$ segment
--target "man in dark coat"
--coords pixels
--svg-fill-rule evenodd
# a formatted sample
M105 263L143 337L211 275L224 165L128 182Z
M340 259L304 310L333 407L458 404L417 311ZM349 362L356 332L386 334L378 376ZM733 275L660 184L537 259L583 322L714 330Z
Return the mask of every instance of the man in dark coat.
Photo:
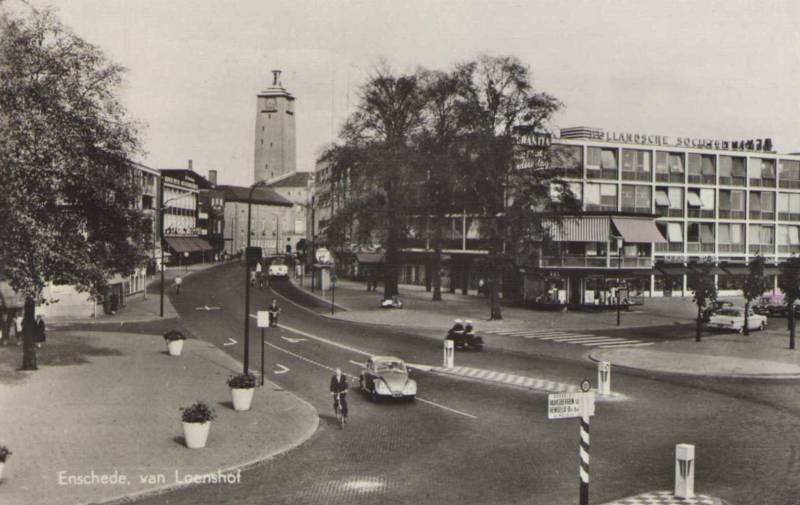
M342 372L340 368L336 368L335 373L332 377L330 383L330 391L332 395L339 394L339 398L343 416L346 421L348 414L348 408L346 398L346 394L349 387L347 382L347 378ZM335 396L334 397L334 411L336 407Z
M35 336L36 334L35 340L37 347L41 348L46 339L46 332L44 318L40 315L36 315L36 331Z

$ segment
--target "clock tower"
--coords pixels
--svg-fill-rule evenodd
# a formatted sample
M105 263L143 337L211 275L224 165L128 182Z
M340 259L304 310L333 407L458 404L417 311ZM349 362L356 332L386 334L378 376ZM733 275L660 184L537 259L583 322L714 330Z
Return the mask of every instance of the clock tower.
M266 180L271 181L296 171L295 125L294 104L295 98L281 86L281 70L273 70L273 81L271 87L257 95L257 107L255 127L254 170L254 181Z

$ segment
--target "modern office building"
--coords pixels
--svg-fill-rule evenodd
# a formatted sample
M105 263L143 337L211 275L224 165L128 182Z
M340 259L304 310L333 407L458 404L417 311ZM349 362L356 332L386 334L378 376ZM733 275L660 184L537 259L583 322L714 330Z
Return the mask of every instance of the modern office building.
M254 181L260 181L265 180L270 182L296 172L295 117L294 107L295 97L284 89L281 82L281 70L273 70L273 82L271 87L257 95L257 106L255 126L254 171Z
M698 262L713 262L720 294L738 294L740 277L745 273L747 261L759 254L773 265L800 250L800 156L773 152L770 139L735 141L611 132L595 128L562 128L560 137L553 140L553 159L560 164L573 192L580 199L583 212L568 219L554 236L554 243L526 273L526 298L546 293L548 297L574 302L591 303L608 293L609 279L623 278L630 294L644 296L690 296L689 273ZM619 250L613 237L622 237L623 247ZM660 233L653 234L649 224L652 219ZM778 268L771 266L767 272L774 276ZM636 242L625 238L637 237Z

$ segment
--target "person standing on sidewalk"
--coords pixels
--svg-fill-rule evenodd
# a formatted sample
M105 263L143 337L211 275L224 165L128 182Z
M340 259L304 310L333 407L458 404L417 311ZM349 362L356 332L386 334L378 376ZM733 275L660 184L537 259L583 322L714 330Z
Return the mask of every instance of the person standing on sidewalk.
M180 291L182 283L182 278L179 276L175 278L176 294L176 295L180 295Z
M40 315L36 315L36 336L35 341L38 348L41 348L46 340L46 330L44 318Z

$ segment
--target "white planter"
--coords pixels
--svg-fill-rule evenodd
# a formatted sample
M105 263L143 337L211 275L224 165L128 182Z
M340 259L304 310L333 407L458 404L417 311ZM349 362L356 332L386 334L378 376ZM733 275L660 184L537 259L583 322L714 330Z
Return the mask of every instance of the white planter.
M209 421L202 423L198 423L182 422L183 426L186 445L189 448L201 448L205 447L209 432L211 423Z
M231 388L234 410L239 411L245 411L250 409L255 389L256 388Z
M5 463L4 462L0 462L0 481L2 481L4 466Z
M184 339L174 340L168 341L168 351L171 356L180 356L184 343Z

